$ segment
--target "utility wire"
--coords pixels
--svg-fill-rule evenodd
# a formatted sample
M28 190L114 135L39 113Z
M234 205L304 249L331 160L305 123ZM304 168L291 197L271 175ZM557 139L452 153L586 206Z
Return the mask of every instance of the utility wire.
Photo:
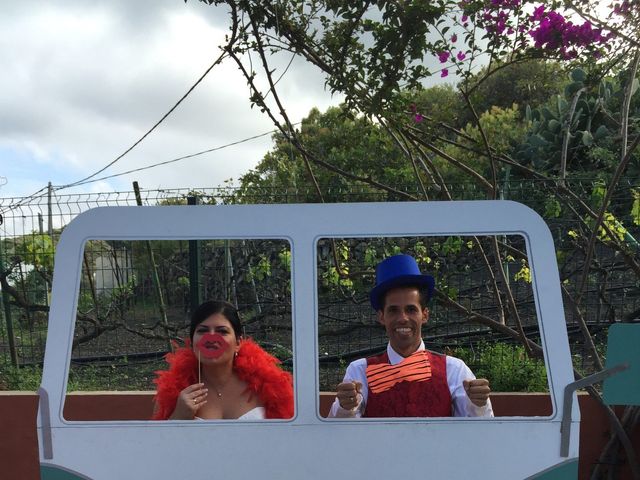
M227 56L227 52L223 52L207 69L201 76L177 102L163 117L159 120L139 139L131 146L115 159L94 173L80 180L67 184L54 187L54 191L60 190L117 177L172 163L239 144L274 133L276 133L276 129L271 131L218 147L216 147L185 156L132 170L95 179L93 178L116 163L129 153L139 144L165 120L191 93L202 80L207 76L209 72ZM43 191L48 191L48 186L43 188L26 197L22 198L19 202L10 205L6 207L6 211L16 208L30 201L44 196ZM292 56L285 69L276 82L276 84L282 79L292 65L295 55Z
M218 58L201 77L169 112L161 119L137 142L119 157L103 168L90 176L70 184L55 187L56 190L83 185L113 178L145 170L201 155L233 146L271 134L275 133L279 130L273 130L221 146L205 150L192 154L161 162L147 166L95 179L91 179L111 166L135 147L139 143L169 115L186 97L217 63L223 59L225 53ZM296 55L293 53L284 70L275 82L274 85L279 83L290 68ZM271 92L271 87L264 97L265 99ZM301 123L300 121L293 126Z
M48 185L31 194L26 197L21 198L18 202L10 204L4 209L3 209L1 213L4 213L13 209L21 206L31 201L45 196L48 189ZM45 193L40 193L44 191Z
M159 125L191 92L204 78L210 71L210 70L222 60L226 54L226 51L216 60L189 90L151 129L124 153L100 170L89 176L70 184L55 187L56 191L61 189L88 184L121 176L176 162L233 146L277 132L277 130L273 130L221 146L209 149L192 154L161 162L144 167L94 179L91 179L114 164L129 152ZM280 82L291 66L295 57L295 53L291 57L286 67L275 83L276 84ZM272 93L270 88L265 97ZM298 122L296 125L302 122Z
M136 142L124 152L104 167L87 177L72 183L56 187L57 190L67 188L86 183L90 179L96 176L120 160L132 150L140 143L154 130L179 106L216 65L217 65L226 57L227 53L223 52L207 69L201 76L178 101L161 119ZM49 187L44 187L37 191L15 203L10 204L2 210L3 213L19 207L29 202L45 195L42 191L47 191Z
M105 166L92 174L82 179L72 183L58 187L58 189L72 187L81 184L103 172L121 159L131 151L139 144L165 120L189 95L214 67L220 63L227 55L226 50L213 62L201 76L178 101L156 124L131 146L116 158Z
M191 154L168 160L131 170L95 179L90 179L74 183L72 186L78 186L113 178L141 171L173 163L223 149L250 141L259 138L279 132L276 130L272 130L267 132L250 137L237 141L217 147L212 148ZM56 187L56 191L63 188L67 188L71 185Z
M231 143L201 151L169 160L119 173L94 179L86 179L83 181L78 181L71 184L60 186L53 186L53 194L59 190L75 186L79 186L125 175L157 167L191 158L215 151L221 150L233 146L272 134L280 132L275 129L270 131L242 139ZM3 212L5 212L23 205L33 199L41 198L47 194L48 186L43 188L26 197L21 198L19 202L7 206ZM293 124L294 126L302 123L301 121Z

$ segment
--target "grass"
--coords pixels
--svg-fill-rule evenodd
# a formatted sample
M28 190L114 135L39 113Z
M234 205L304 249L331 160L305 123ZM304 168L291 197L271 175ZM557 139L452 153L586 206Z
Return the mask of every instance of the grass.
M115 391L156 390L152 381L154 377L154 371L165 368L164 360L155 362L132 364L76 365L71 366L67 387L67 391ZM42 377L42 368L38 366L28 366L18 367L9 366L0 371L0 390L36 391L39 387Z

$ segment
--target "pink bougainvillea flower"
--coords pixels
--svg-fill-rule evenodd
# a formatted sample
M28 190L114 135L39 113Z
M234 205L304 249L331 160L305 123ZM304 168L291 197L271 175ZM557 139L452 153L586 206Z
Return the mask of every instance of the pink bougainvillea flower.
M613 6L613 12L618 15L625 16L629 15L631 12L631 3L629 0L625 0L621 3L614 3Z
M446 68L441 70L441 78L447 77L449 72L448 73L448 68L447 70Z
M459 61L463 61L466 57L465 53L461 51L459 51L456 56L456 57Z
M443 51L438 53L438 56L440 63L445 63L449 58L449 52Z
M592 49L605 44L611 35L603 34L601 29L595 28L587 21L580 25L573 24L571 21L567 21L562 15L554 11L544 12L544 8L540 6L534 10L531 20L538 25L528 32L535 41L535 48L551 51L557 51L565 59L576 58L580 48Z
M205 333L196 344L196 347L204 358L216 359L218 358L229 348L229 344L227 343L222 335L218 334Z
M423 121L424 119L423 115L419 113L416 113L413 118L416 123L419 123Z
M461 18L462 23L463 22L467 22L468 18L468 16L467 15L463 15Z
M545 10L545 5L541 5L536 8L535 8L531 18L533 21L537 21L541 20L544 16Z

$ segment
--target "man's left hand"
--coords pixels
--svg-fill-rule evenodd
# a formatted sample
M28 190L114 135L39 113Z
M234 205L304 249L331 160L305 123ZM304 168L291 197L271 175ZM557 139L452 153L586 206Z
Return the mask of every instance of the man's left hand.
M467 395L473 404L479 407L482 407L486 405L491 391L490 388L488 379L475 379L473 380L463 380L463 386Z

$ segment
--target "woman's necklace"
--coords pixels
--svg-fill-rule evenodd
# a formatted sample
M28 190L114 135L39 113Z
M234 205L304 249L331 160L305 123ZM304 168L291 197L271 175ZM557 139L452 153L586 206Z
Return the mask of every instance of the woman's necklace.
M222 398L223 396L223 392L230 380L230 379L220 387L218 387L218 385L211 383L211 385L215 391L218 398Z
M228 378L226 382L220 387L210 381L207 382L209 387L210 385L215 391L218 398L222 398L223 396L223 392L227 385L232 379L233 378Z

